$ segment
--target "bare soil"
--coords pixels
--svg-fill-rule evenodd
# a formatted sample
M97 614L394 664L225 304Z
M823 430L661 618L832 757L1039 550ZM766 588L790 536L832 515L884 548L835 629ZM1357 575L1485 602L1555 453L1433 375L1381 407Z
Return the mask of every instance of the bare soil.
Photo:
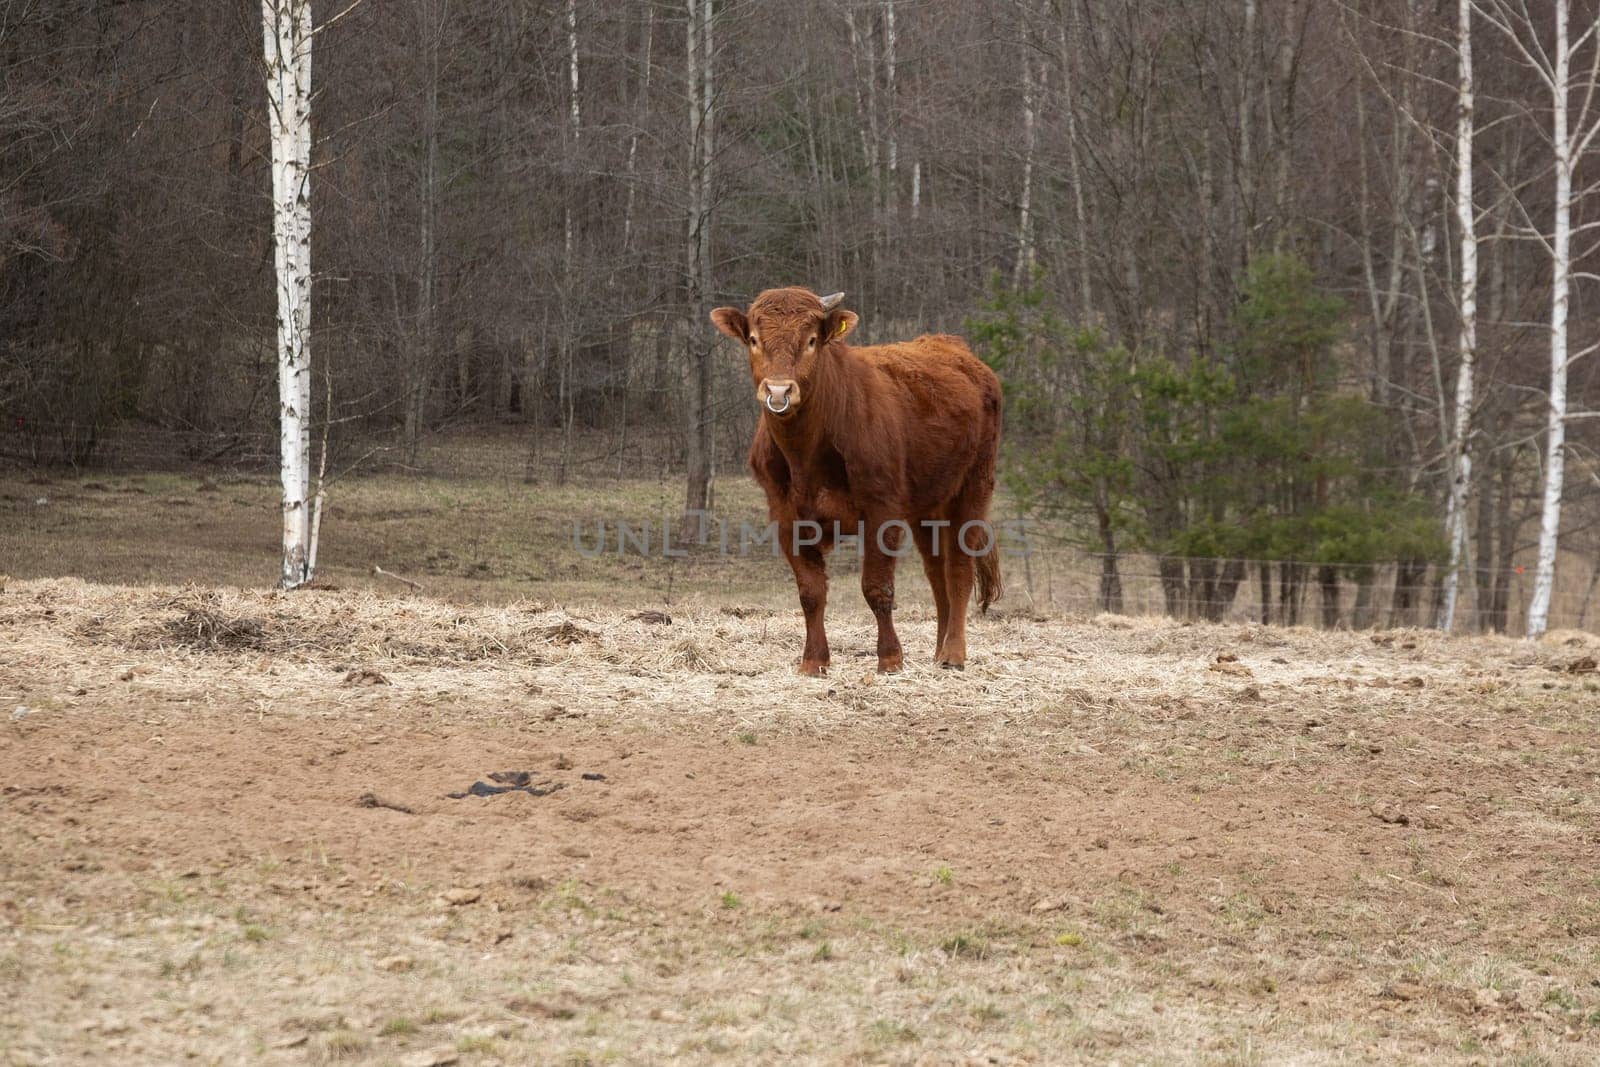
M796 678L797 613L701 607L657 617L607 607L469 606L377 593L131 588L40 578L0 591L0 1050L7 1062L700 1063L1593 1063L1600 1054L1600 691L1595 638L1568 632L1540 644L1401 631L1350 633L1013 614L976 620L965 673L931 667L932 620L921 607L903 613L909 670L876 676L867 616L840 613L830 679ZM521 781L528 787L485 797L448 794Z

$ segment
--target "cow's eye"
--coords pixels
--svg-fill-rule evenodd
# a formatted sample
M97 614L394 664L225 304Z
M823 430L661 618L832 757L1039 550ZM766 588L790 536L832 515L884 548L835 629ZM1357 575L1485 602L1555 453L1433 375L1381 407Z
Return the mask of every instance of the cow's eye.
M754 335L750 335L749 342L752 347L759 347L759 339Z
M814 348L816 344L816 337L812 337L808 339L808 348Z

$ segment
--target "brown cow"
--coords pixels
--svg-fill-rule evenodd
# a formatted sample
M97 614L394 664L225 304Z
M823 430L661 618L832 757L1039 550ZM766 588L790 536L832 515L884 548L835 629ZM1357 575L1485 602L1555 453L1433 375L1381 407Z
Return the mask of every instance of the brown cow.
M908 342L857 348L843 343L859 316L839 306L843 293L823 298L801 287L761 292L745 313L733 307L718 308L709 315L719 330L747 346L760 414L748 461L765 493L780 545L794 572L807 632L799 673L821 676L830 662L824 623L827 584L825 558L838 536L861 534L862 592L878 623L878 670L892 673L902 666L902 650L892 622L895 561L908 532L921 555L937 607L936 663L959 670L966 661L966 605L976 583L982 611L1001 595L997 543L987 521L1000 433L1001 389L995 375L954 335L926 335Z

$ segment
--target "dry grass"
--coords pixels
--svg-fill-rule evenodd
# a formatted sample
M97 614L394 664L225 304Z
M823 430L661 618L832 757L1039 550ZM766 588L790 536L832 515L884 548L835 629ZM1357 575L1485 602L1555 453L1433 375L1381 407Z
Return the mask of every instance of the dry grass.
M12 662L49 661L77 643L133 653L166 652L176 683L210 652L267 653L274 670L271 687L303 671L319 679L327 662L361 664L409 681L478 662L554 680L570 695L599 697L648 682L652 708L705 714L709 682L742 701L745 716L776 713L793 702L797 684L787 670L797 658L799 634L792 610L679 611L666 625L624 609L552 606L535 600L472 606L368 591L106 587L65 579L27 583L29 607L13 617ZM869 694L873 715L908 714L932 706L952 715L1004 713L1008 724L1071 707L1175 707L1197 694L1258 704L1314 691L1332 699L1359 686L1367 706L1394 707L1412 704L1412 688L1489 696L1537 680L1567 690L1595 682L1583 664L1600 645L1600 637L1578 631L1555 631L1536 644L1500 638L1453 638L1425 629L1353 633L1243 626L1212 626L1105 615L1082 620L1063 638L1062 619L1002 610L982 622L969 670L952 674L931 666L932 612L915 606L898 613L909 669L898 677L875 674L871 615L846 606L829 615L836 656L828 705L846 717L862 709ZM501 685L502 675L452 672L459 684ZM1382 674L1372 668L1374 652L1384 652ZM807 708L806 720L814 722L822 708Z
M975 622L969 670L943 673L926 662L934 623L920 607L903 612L910 669L876 676L866 613L837 613L833 678L794 677L800 636L791 609L675 607L667 624L618 603L459 603L380 592L107 587L70 579L15 581L0 596L0 713L0 783L0 1048L14 1062L395 1062L440 1049L467 1063L1104 1063L1592 1063L1600 1049L1600 893L1591 859L1600 836L1600 677L1587 672L1596 639L1568 632L1539 644L1407 630L1362 634L1012 613ZM565 786L547 795L444 800L475 777L514 767Z

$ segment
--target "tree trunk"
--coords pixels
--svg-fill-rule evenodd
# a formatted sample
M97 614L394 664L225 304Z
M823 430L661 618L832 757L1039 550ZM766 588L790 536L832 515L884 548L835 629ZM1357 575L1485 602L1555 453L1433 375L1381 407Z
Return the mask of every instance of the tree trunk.
M1089 322L1093 311L1092 281L1087 218L1088 214L1079 154L1077 102L1073 98L1075 49L1071 45L1076 39L1076 22L1074 18L1073 35L1069 40L1067 22L1063 22L1060 33L1062 77L1061 99L1066 128L1065 132L1069 179L1073 197L1073 218L1076 243L1075 256L1077 260L1079 311L1080 321Z
M1259 561L1258 566L1259 596L1259 618L1262 625L1270 625L1272 621L1272 565L1270 561Z
M274 214L274 259L277 294L277 336L280 413L280 476L282 488L282 554L280 582L284 588L295 588L311 579L309 510L311 383L310 365L311 271L310 151L312 24L310 0L262 0L271 147Z
M686 415L686 448L687 476L684 511L680 532L682 541L697 535L702 525L698 514L710 510L713 469L714 430L712 349L705 337L704 306L712 290L710 242L714 106L713 89L712 0L687 0L688 24L687 40L690 119L690 204L687 251L687 303L685 352L688 368Z
M1196 559L1189 562L1189 604L1187 613L1189 617L1211 620L1216 601L1217 561L1212 559Z
M1390 628L1411 626L1414 622L1414 609L1419 601L1428 566L1427 560L1401 560L1397 566L1389 623Z
M1034 245L1034 223L1032 207L1035 156L1037 144L1037 80L1032 70L1033 62L1025 53L1022 58L1022 99L1023 163L1021 192L1019 198L1017 255L1013 266L1012 287L1018 289L1031 280L1036 261Z
M1473 578L1476 610L1472 622L1473 628L1479 632L1487 632L1489 628L1488 612L1493 598L1493 572L1492 563L1495 553L1495 534L1494 509L1491 505L1493 496L1489 464L1492 460L1486 462L1477 474L1480 486L1477 498L1472 556L1474 564L1469 570Z
M1279 622L1285 626L1293 626L1299 623L1300 593L1302 564L1284 561L1279 563Z
M1509 605L1519 523L1514 516L1513 502L1516 483L1514 454L1503 461L1495 503L1496 551L1493 570L1494 588L1488 611L1488 625L1495 633L1505 633L1508 627Z
M1527 636L1536 638L1547 630L1558 548L1563 492L1568 350L1568 314L1571 271L1570 248L1573 165L1573 145L1568 132L1569 55L1568 34L1569 0L1554 0L1555 26L1552 138L1555 157L1554 229L1551 245L1550 367L1551 373L1547 422L1546 462L1534 587L1527 618Z
M630 137L625 170L626 198L625 202L622 251L625 258L631 250L634 230L634 217L637 188L637 155L642 126L648 113L655 23L655 6L647 5L641 78L635 109L635 128Z
M1460 573L1468 552L1468 513L1471 485L1471 452L1470 443L1476 345L1477 247L1473 184L1474 95L1470 26L1473 0L1458 0L1458 116L1456 146L1457 183L1456 210L1460 235L1459 344L1458 367L1451 434L1449 442L1450 480L1446 511L1446 532L1449 556L1443 579L1438 627L1448 633L1453 628L1460 584Z
M1324 565L1318 568L1318 579L1322 619L1321 624L1324 629L1338 629L1341 621L1340 600L1340 585L1337 567Z
M1368 629L1373 625L1374 615L1373 592L1377 570L1369 565L1361 569L1357 582L1357 588L1351 616L1352 628L1358 630Z
M1101 545L1101 568L1099 598L1101 611L1117 614L1124 613L1123 592L1119 571L1115 530L1103 487L1097 487L1095 506L1096 521Z
M1209 617L1211 621L1221 621L1227 614L1237 596L1238 591L1244 580L1246 573L1246 566L1244 560L1228 560L1224 564L1216 589L1213 610Z
M1185 600L1185 585L1184 566L1182 560L1170 557L1163 556L1158 558L1158 572L1164 598L1165 613L1171 617L1180 617L1184 614Z

